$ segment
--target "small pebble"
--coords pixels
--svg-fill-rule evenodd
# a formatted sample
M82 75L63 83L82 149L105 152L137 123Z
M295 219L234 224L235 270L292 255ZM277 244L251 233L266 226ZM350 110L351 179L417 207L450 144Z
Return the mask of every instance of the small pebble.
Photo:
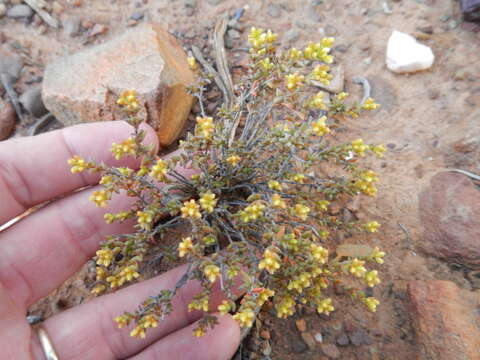
M241 36L239 31L234 29L229 29L227 32L227 36L232 39L239 39L240 37Z
M342 334L338 337L337 337L336 341L339 346L347 346L349 343L350 342L348 336L346 334Z
M13 132L15 128L16 113L12 105L8 102L4 101L0 99L0 141L7 139Z
M269 331L267 330L263 330L260 332L260 336L264 339L267 340L271 339L271 336Z
M11 18L27 18L32 17L34 13L32 9L27 5L21 4L14 6L7 10L6 15Z
M207 0L210 4L215 6L221 3L223 0Z
M8 76L10 81L15 82L19 77L24 65L22 58L16 55L10 53L4 52L0 52L0 73L4 73Z
M185 7L189 7L194 8L196 5L196 0L184 0L184 5Z
M322 343L323 341L323 337L321 333L315 333L314 336L315 340L319 343Z
M267 13L270 17L275 18L279 18L281 15L281 9L279 5L275 4L269 4L267 8Z
M0 18L4 16L7 12L7 9L5 4L4 3L0 3Z
M41 86L36 86L28 89L19 97L19 101L22 105L29 113L38 118L44 115L48 112L43 102L41 94Z
M185 33L184 36L187 39L194 39L196 37L196 33L194 29L191 29Z
M142 12L134 12L130 17L130 19L137 21L142 20L144 17L144 13Z
M80 17L75 16L71 16L64 19L62 23L63 27L63 30L66 35L70 37L74 37L78 35L80 31L81 21Z
M307 327L306 320L302 318L295 321L297 329L301 332L305 332L307 329Z
M105 34L108 30L108 26L101 24L95 24L91 30L91 31L89 36L91 37Z
M373 341L369 334L368 334L366 330L359 328L352 332L349 337L352 344L356 346L365 345L372 345Z
M329 37L331 37L335 36L338 32L336 28L332 25L328 24L325 28L325 35Z
M296 29L291 29L287 31L286 31L283 37L284 41L288 44L292 44L300 38L300 31Z
M301 335L302 339L311 351L315 350L316 346L316 342L312 335L310 333L306 332L302 332Z
M336 359L340 358L341 354L339 350L335 344L331 344L327 343L320 345L321 349L325 356L326 356L330 359Z

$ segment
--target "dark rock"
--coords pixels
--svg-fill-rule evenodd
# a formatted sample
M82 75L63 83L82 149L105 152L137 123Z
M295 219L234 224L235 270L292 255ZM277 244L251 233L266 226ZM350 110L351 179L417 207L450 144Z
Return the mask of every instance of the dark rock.
M0 99L0 141L7 139L13 132L15 128L16 113L12 105L8 102L4 101Z
M194 8L196 5L196 0L184 0L184 6L187 7Z
M351 343L356 346L365 345L372 345L373 341L369 334L368 335L367 331L361 328L354 330L349 336Z
M48 112L44 105L41 94L41 87L39 86L30 88L22 94L19 98L19 100L22 105L29 113L38 118L44 115Z
M308 347L306 343L299 337L301 336L295 336L291 341L291 348L293 352L298 353L303 353L308 350Z
M269 4L267 8L267 15L273 18L279 18L281 15L281 8L279 5L275 4Z
M6 15L11 18L28 18L32 17L34 13L32 9L27 5L23 4L19 4L13 6L7 10Z
M468 21L476 22L480 22L480 0L460 0L462 10L464 19Z
M341 334L341 335L337 337L336 341L339 346L345 346L349 345L350 341L347 335L345 334Z

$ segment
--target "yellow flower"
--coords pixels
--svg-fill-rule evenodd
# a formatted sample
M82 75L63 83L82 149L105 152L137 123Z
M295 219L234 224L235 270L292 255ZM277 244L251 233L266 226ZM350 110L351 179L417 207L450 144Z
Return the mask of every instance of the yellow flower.
M107 224L111 224L116 218L117 217L113 214L111 213L107 213L105 214L104 215L104 219Z
M264 71L268 71L272 69L274 65L270 60L270 58L265 58L267 59L262 60L259 62Z
M381 144L379 145L373 146L371 149L374 154L378 157L381 158L383 157L386 150L385 146Z
M323 314L328 315L333 311L334 311L334 307L332 303L332 299L330 298L326 298L319 303L317 307L317 311L319 314Z
M189 218L197 219L201 218L200 207L193 198L189 201L186 201L182 204L185 205L181 208L182 218L184 218L191 217Z
M257 305L260 306L262 306L270 297L274 296L275 292L273 290L266 288L264 288L258 295L257 301Z
M310 274L306 272L302 272L302 273L289 282L288 286L287 284L287 289L290 290L295 289L298 293L302 293L304 288L308 288L311 284L311 274Z
M137 151L138 147L136 142L134 138L130 137L119 144L113 143L111 147L111 151L113 154L116 160L120 160L123 156L128 155L135 155Z
M291 48L288 55L291 60L297 60L302 56L302 52L298 50L295 48Z
M200 327L198 327L193 331L193 335L196 337L201 337L205 335L205 331L204 328Z
M197 65L196 60L193 56L189 56L187 59L187 61L189 68L193 71L195 71L197 69Z
M187 254L191 252L193 249L193 245L192 238L190 237L185 237L187 238L183 238L178 247L179 257L183 257Z
M129 320L127 316L122 315L117 317L113 320L117 323L118 328L123 328L129 324Z
M379 278L378 277L378 272L377 270L373 270L368 272L365 274L365 280L367 284L369 287L373 287L381 282Z
M356 258L354 259L353 259L350 265L349 272L355 276L358 277L363 277L366 271L366 269L364 266L365 262Z
M152 223L154 214L150 211L137 211L136 216L137 214L137 221L141 228L145 229L149 229L151 224Z
M111 250L111 249L106 248L108 249L101 249L96 252L97 259L96 263L105 267L108 267L111 263L113 259L113 253Z
M327 211L328 209L328 207L330 203L328 200L321 200L317 202L317 205L320 211Z
M296 204L294 208L294 214L302 220L304 221L307 219L308 215L310 212L310 208L304 205L300 204Z
M199 201L202 208L203 209L209 213L213 212L215 206L217 202L216 196L210 191L207 192L202 194L201 193L200 199Z
M215 237L211 235L208 235L202 238L203 243L207 246L212 245L217 241Z
M89 168L89 164L83 159L77 155L75 155L75 156L67 161L67 163L71 166L71 170L69 170L73 173L79 173Z
M330 80L334 77L330 74L329 73L330 67L327 65L321 64L323 65L317 65L313 70L311 74L312 79L319 81L323 84L326 85L330 85Z
M311 98L308 104L311 108L321 110L327 110L328 108L324 101L325 95L325 93L321 91L319 92Z
M161 181L165 180L166 176L168 172L168 163L162 159L158 159L155 164L151 167L150 176L154 179Z
M233 166L236 166L241 160L241 158L237 155L232 155L227 158L226 161Z
M286 209L287 205L285 201L283 200L279 194L273 194L271 200L272 205L274 208L285 209Z
M142 338L142 339L146 337L145 329L140 325L138 325L130 332L130 336L133 337L137 337Z
M321 230L319 234L322 239L325 240L329 237L330 233L328 230Z
M294 181L300 183L304 183L304 181L306 177L304 174L295 174L292 179Z
M252 27L248 36L248 41L254 48L258 48L260 47L264 44L265 40L264 37L262 40L262 35L264 34L263 30L259 28Z
M124 284L125 282L134 280L140 276L138 272L137 271L137 265L131 265L124 267L120 272L118 276L119 278L119 284L120 286Z
M188 311L199 310L206 312L208 312L209 308L209 306L208 295L197 300L193 300L188 306Z
M212 138L214 131L213 117L197 117L196 119L197 125L195 129L195 133L199 136L203 137L204 139L208 140Z
M95 271L96 273L96 281L102 281L106 279L107 272L106 271L104 267L97 266Z
M333 37L325 37L327 38L322 38L320 43L321 45L322 46L326 48L331 48L333 45L335 41L335 38Z
M380 251L378 247L375 247L372 252L370 256L379 264L383 264L384 262L383 257L385 256L385 252L381 251Z
M233 315L233 319L237 321L241 327L248 328L252 326L255 319L255 314L252 310L247 308L247 309L242 310L237 313Z
M377 307L380 303L376 298L372 297L367 297L364 301L365 305L369 308L370 311L375 312Z
M347 92L343 92L343 91L341 92L336 95L336 99L339 101L342 101L346 99L349 95Z
M289 316L293 315L295 311L295 301L292 297L287 295L287 296L283 297L280 302L276 305L277 315L277 317L282 318L286 318Z
M311 252L310 252L315 261L319 262L320 264L324 264L327 262L328 258L328 250L324 248L321 246L315 244L311 244L310 247Z
M318 136L323 136L329 133L330 131L329 127L326 124L327 117L326 116L322 116L321 118L311 124L311 129L314 134Z
M382 226L376 221L368 221L364 226L365 230L371 233L377 232L379 227Z
M286 75L285 80L286 78L286 86L288 90L294 90L303 85L304 77L305 76L301 75L297 72L298 73L290 74Z
M212 264L205 266L205 268L203 270L204 274L211 283L214 283L219 275L220 273L220 269L218 266Z
M148 315L143 318L143 322L142 324L144 328L156 328L158 325L158 319L153 315Z
M362 139L357 139L353 141L352 142L352 148L354 152L361 156L363 156L365 155L365 151L369 150L369 146L365 144L364 143Z
M89 198L89 200L93 202L99 207L106 207L108 202L111 198L111 192L104 190L100 190L92 193L92 194Z
M98 295L105 291L106 287L105 285L101 284L97 284L91 291L92 294L97 295Z
M241 220L245 223L250 221L254 221L263 216L263 213L266 206L264 204L260 203L254 203L242 209L239 213Z
M261 270L266 269L270 274L274 274L274 272L280 268L280 258L278 254L271 248L267 248L264 252L262 260L259 263L258 268Z
M366 110L373 110L377 109L380 105L377 103L375 103L374 99L368 97L362 106L363 109Z
M217 308L221 315L225 315L231 311L232 309L232 307L230 301L226 300L223 300L221 304Z
M268 187L273 190L281 191L282 189L281 185L278 181L274 180L270 180L268 183Z
M135 90L127 90L123 92L122 92L120 96L117 101L117 104L123 107L126 111L130 112L134 112L138 111L140 106L139 105L136 92Z

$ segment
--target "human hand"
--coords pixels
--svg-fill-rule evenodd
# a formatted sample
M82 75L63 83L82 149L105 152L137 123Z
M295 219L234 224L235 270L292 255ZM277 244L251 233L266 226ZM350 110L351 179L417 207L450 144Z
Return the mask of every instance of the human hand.
M65 197L51 203L0 232L0 347L3 359L45 359L36 333L26 321L25 315L29 306L52 291L82 267L94 254L105 235L129 232L134 224L130 223L106 225L103 219L103 213L125 210L133 200L125 196L114 196L107 210L95 207L87 200L95 187L71 193L83 187L97 184L98 178L89 174L71 174L67 160L77 154L86 159L96 159L111 165L135 166L135 159L116 162L108 150L113 142L119 142L130 136L131 128L125 122L102 122L71 127L34 137L15 139L0 143L0 224L4 224L33 206L60 196ZM148 333L145 339L131 338L128 331L118 329L113 319L124 311L133 309L147 297L164 289L171 289L186 270L183 266L157 277L101 297L47 319L43 325L60 359L176 359L230 359L239 344L240 333L238 325L229 315L219 317L219 324L199 339L191 333L202 313L188 312L187 305L201 288L198 283L190 282L180 290L173 302L173 312ZM147 134L145 143L158 145L154 130L146 125ZM224 299L218 287L210 305L213 310Z

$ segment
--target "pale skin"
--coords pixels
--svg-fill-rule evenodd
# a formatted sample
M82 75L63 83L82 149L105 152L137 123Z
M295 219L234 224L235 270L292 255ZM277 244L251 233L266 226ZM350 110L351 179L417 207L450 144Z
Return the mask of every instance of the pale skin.
M98 177L88 174L71 174L66 160L75 155L109 164L135 167L135 160L115 161L109 151L111 144L122 141L130 135L131 127L122 122L106 122L75 126L33 137L16 139L0 142L0 225L24 213L27 209L55 198L59 198L0 232L0 347L3 359L28 360L44 359L36 333L26 321L25 316L29 306L48 294L76 272L94 255L105 235L131 232L133 223L107 225L103 219L104 212L116 212L126 209L133 200L124 196L115 196L107 208L97 208L87 199L97 186ZM124 311L134 310L146 298L164 289L171 289L184 272L186 267L179 267L152 279L125 288L111 294L102 296L47 319L43 324L60 359L104 360L111 359L176 359L217 360L230 359L239 344L240 329L230 315L219 316L219 324L200 338L192 336L195 323L202 315L198 312L188 312L187 305L200 288L199 284L189 281L174 300L174 312L147 333L146 339L130 338L128 329L118 329L113 319ZM153 129L145 125L147 133L145 143L157 146L157 139ZM222 302L223 296L217 286L211 305L212 311ZM73 192L86 186L92 187Z

